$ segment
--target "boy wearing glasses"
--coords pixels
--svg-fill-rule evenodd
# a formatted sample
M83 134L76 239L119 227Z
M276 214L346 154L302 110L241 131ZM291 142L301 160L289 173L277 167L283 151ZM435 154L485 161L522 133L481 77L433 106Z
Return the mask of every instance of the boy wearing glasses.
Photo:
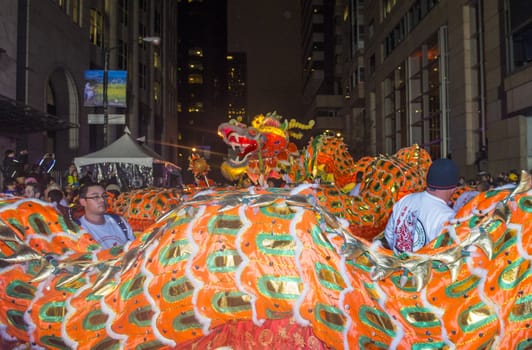
M79 219L79 224L88 231L99 244L105 249L120 245L124 245L135 238L132 229L125 219L118 215L107 213L107 195L103 186L95 183L89 183L82 186L79 191L79 200L80 204L84 209L85 214Z

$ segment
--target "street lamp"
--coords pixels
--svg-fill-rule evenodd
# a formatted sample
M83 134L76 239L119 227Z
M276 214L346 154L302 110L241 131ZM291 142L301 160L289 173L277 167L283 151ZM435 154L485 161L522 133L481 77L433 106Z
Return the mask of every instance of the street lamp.
M109 60L110 52L121 46L117 46L113 47L104 49L104 63L103 86L103 99L104 131L104 141L106 147L109 143L109 133L108 128L109 124L108 101L108 82ZM154 36L147 37L139 37L138 41L140 45L144 42L151 43L156 46L160 44L160 37Z

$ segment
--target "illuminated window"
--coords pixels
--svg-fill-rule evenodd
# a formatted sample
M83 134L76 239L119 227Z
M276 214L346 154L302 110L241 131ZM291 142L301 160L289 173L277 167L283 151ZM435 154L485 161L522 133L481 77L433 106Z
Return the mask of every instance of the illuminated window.
M188 64L188 68L192 70L196 70L203 71L203 64L199 62L191 62Z
M188 83L191 84L203 84L203 78L201 74L189 74L188 79Z
M103 18L102 14L95 9L90 9L90 26L89 30L90 42L96 46L101 47L102 45L103 23Z
M73 22L81 26L80 19L80 6L79 1L81 0L72 0L72 18Z
M188 112L192 113L203 112L203 102L198 102L191 104L188 108Z
M397 0L385 0L383 4L383 18L385 18L391 13L393 9L396 5L397 4Z
M158 81L154 81L153 90L153 97L155 102L159 101L160 89L160 83Z
M203 50L200 48L190 48L188 51L188 55L190 56L203 57Z
M158 68L160 65L160 57L158 52L156 51L154 51L153 56L153 66L154 68Z

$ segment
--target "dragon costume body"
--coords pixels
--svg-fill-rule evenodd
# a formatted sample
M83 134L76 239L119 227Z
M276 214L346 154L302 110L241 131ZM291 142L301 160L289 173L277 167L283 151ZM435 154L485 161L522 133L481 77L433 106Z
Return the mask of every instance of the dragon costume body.
M302 127L300 123L284 121L278 116L265 118L261 115L254 120L253 126L249 127L241 123L224 123L217 129L227 144L238 151L235 157L224 162L224 175L231 181L245 174L257 184L264 186L264 179L279 173L285 174L284 179L291 184L316 182L333 185L322 187L323 191L318 197L319 204L329 209L333 214L347 219L350 223L351 232L360 238L372 239L384 229L394 203L406 194L424 190L425 184L425 175L431 163L430 155L417 145L399 150L395 155L380 155L373 157L363 157L355 163L342 138L331 133L320 134L312 138L303 152L292 152L286 153L289 137L287 124ZM345 196L355 185L357 181L361 181L359 196ZM259 161L270 165L261 167L253 165L250 160Z
M335 216L318 203L319 187L313 183L289 189L249 189L201 192L166 214L124 249L101 250L88 234L43 202L26 199L3 199L0 211L2 240L0 277L1 295L0 323L5 346L27 344L34 348L57 349L187 349L231 346L237 349L265 348L404 349L525 349L530 347L530 327L532 320L531 248L532 198L529 179L523 175L520 186L512 192L508 190L486 192L469 203L430 245L409 256L396 257L377 242L370 242L353 236L346 221Z
M183 196L167 190L147 190L121 195L112 209L139 223L139 238L123 247L102 250L88 233L46 203L32 199L0 198L0 347L8 349L214 349L218 348L255 349L526 349L532 348L532 234L532 193L530 177L524 172L516 189L484 192L462 208L434 241L415 253L397 256L372 237L383 228L393 203L404 194L423 189L430 156L417 146L402 149L393 156L380 155L353 162L341 141L331 134L314 138L304 152L295 157L293 173L289 161L284 174L301 174L301 184L283 188L210 188ZM351 196L346 193L354 180L353 172L362 174L361 196ZM240 140L234 133L227 140Z

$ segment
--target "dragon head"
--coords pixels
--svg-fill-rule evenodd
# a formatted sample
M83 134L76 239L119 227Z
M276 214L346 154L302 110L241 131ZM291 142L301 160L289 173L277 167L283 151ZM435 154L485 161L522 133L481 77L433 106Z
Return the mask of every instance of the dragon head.
M222 138L224 142L232 148L232 150L237 152L235 157L229 160L234 166L245 166L249 160L250 156L254 155L262 146L264 142L264 137L254 128L248 128L245 124L232 120L229 122L220 124L218 128L218 133Z
M299 123L293 119L289 121L284 119L274 111L265 115L261 114L255 117L249 126L234 120L221 124L218 128L218 133L222 138L233 150L236 154L221 165L222 173L229 180L236 180L246 172L251 179L259 178L260 174L263 178L267 178L278 172L280 165L287 162L294 145L289 142L289 137L301 138L302 134L294 132L289 129L310 129L314 124L313 120L306 125Z

